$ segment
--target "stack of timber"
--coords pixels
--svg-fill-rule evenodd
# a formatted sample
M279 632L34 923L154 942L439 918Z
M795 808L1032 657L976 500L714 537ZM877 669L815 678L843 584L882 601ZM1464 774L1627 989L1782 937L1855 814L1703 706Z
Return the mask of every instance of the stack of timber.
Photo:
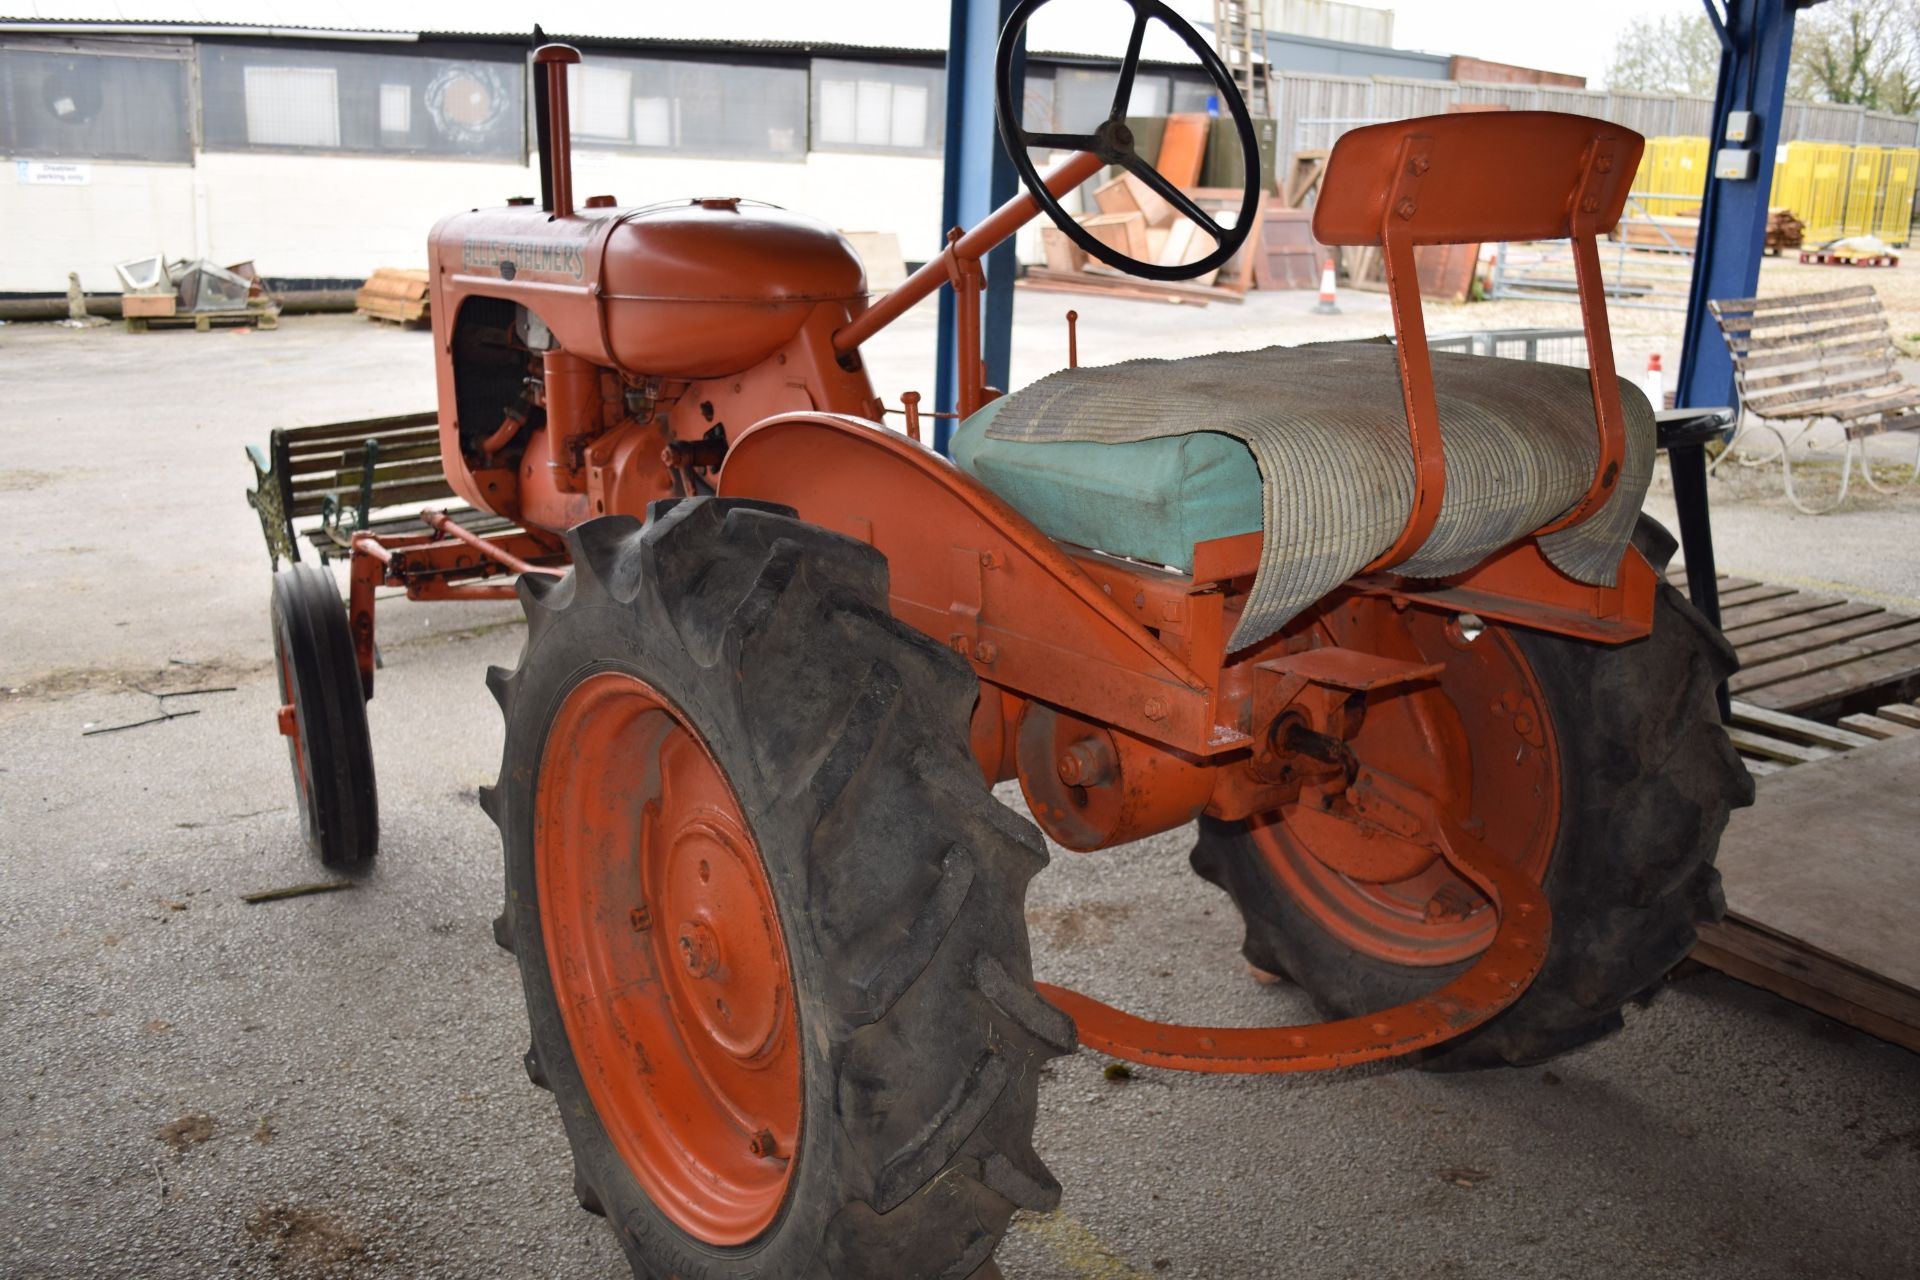
M1094 190L1095 209L1075 219L1093 238L1127 257L1164 266L1178 266L1198 261L1214 251L1214 240L1136 176L1125 172ZM1022 281L1029 288L1204 305L1212 301L1239 302L1252 283L1255 255L1243 252L1225 267L1185 281L1150 281L1123 274L1093 258L1058 227L1041 228L1047 267L1030 269ZM1241 193L1197 188L1212 118L1203 114L1177 114L1167 117L1153 164L1162 175L1210 212L1239 208Z
M1459 304L1469 301L1483 246L1479 243L1417 246L1414 251L1416 273L1422 297L1431 301ZM1346 246L1341 251L1341 263L1347 285L1365 291L1388 292L1382 248L1375 246Z
M1910 927L1913 904L1920 901L1920 859L1915 856L1914 832L1920 829L1920 734L1904 734L1795 766L1763 781L1752 807L1733 813L1717 855L1728 908L1723 921L1702 925L1692 959L1910 1050L1920 1052L1920 936Z
M1029 288L1206 305L1213 301L1240 302L1250 282L1254 256L1242 252L1224 273L1218 268L1186 281L1150 281L1122 273L1093 258L1058 227L1041 228L1047 267L1029 269L1023 282ZM1214 251L1212 239L1133 174L1125 173L1095 190L1096 211L1076 218L1090 235L1117 252L1138 260L1172 267L1196 261ZM1212 210L1222 207L1213 194L1189 188L1197 203Z
M1648 215L1637 202L1630 202L1618 223L1608 234L1610 240L1643 250L1660 252L1691 253L1696 249L1701 210L1698 205L1678 206L1671 215Z
M1764 242L1764 252L1778 256L1784 249L1799 249L1804 241L1805 225L1789 208L1777 207L1769 209Z
M1692 959L1886 1040L1920 1052L1920 936L1909 927L1904 914L1920 897L1920 864L1912 832L1920 828L1920 707L1911 700L1920 683L1920 619L1839 597L1723 575L1719 580L1723 629L1742 663L1731 681L1730 739L1757 783L1755 806L1733 814L1717 855L1728 908L1724 920L1701 926ZM1685 572L1669 575L1684 586Z
M1920 693L1920 618L1845 596L1729 576L1718 578L1723 630L1739 656L1740 668L1728 682L1732 697L1767 710L1850 727L1847 715L1877 713L1881 707L1907 702ZM1676 585L1685 583L1684 571L1673 572Z
M424 327L430 323L429 304L429 274L423 269L378 268L355 295L355 312L372 320L388 322L405 327Z

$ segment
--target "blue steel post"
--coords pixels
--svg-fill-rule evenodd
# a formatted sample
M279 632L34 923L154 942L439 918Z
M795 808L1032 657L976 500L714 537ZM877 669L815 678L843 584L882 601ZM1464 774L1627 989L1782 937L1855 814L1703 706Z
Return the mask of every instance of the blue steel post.
M1012 162L1000 145L995 128L993 71L998 36L1017 0L952 0L947 62L941 244L949 227L969 227L1016 194L1018 181ZM985 263L982 353L988 383L1006 390L1009 375L1015 258L1011 239L989 255ZM939 293L936 408L945 414L955 409L958 388L955 301L951 287L943 286ZM952 422L943 418L934 420L932 444L943 455L948 453ZM1014 61L1016 84L1024 84L1024 37Z
M1775 151L1778 146L1795 12L1804 5L1795 0L1724 0L1724 12L1711 0L1702 0L1723 44L1709 152L1728 146L1724 133L1730 111L1745 110L1755 113L1759 124L1754 177L1737 182L1709 177L1705 191L1674 404L1685 408L1734 405L1733 371L1727 349L1707 307L1708 300L1755 296L1762 257Z

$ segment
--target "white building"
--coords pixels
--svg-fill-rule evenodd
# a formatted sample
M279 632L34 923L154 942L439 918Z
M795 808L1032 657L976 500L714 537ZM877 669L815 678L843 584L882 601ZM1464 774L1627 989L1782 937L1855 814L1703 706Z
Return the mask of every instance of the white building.
M1 2L0 149L13 171L0 177L0 294L60 292L73 270L88 291L116 291L113 262L155 254L253 262L276 281L356 282L376 267L423 265L426 232L445 213L539 193L531 126L528 10L486 3L462 6L301 5L235 2L90 4ZM613 194L625 205L690 195L739 194L806 211L845 229L895 231L910 261L938 251L947 7L944 3L667 5L651 0L638 6L546 5L536 10L550 35L582 46L573 104L577 195ZM1029 120L1086 125L1102 117L1111 94L1111 57L1126 40L1126 8L1094 6L1101 23L1075 26L1072 0L1043 9L1029 34L1030 48L1085 51L1032 57L1027 88ZM1133 103L1140 114L1203 109L1211 89L1198 69L1162 64L1142 74ZM1148 56L1174 60L1186 52L1157 26ZM1196 20L1211 15L1207 0L1185 0Z

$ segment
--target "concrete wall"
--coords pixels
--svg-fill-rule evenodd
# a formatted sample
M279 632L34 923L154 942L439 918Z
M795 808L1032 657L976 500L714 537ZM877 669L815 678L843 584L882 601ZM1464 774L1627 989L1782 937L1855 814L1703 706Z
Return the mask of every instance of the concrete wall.
M466 208L500 205L511 195L538 195L538 173L529 165L396 158L201 152L191 167L94 162L86 185L39 185L23 182L11 163L0 173L0 293L60 292L74 270L88 291L118 292L112 263L160 252L172 257L206 256L224 264L252 258L263 275L284 278L359 279L380 266L423 266L426 234L441 216ZM940 161L937 157L811 152L803 163L671 158L579 150L575 158L577 196L608 193L630 206L689 196L736 195L763 200L812 214L842 229L895 231L908 259L927 259L939 250Z

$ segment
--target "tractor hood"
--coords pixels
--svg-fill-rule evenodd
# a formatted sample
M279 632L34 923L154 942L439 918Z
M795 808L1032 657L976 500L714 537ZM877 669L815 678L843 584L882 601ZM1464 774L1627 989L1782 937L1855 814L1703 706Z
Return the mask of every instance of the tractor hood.
M563 219L529 206L474 211L446 218L433 231L435 325L450 320L468 296L511 298L538 315L566 351L631 374L693 379L742 373L792 339L815 303L837 301L859 305L866 292L862 263L847 241L824 223L769 205L730 197L666 202L636 209L591 206Z

